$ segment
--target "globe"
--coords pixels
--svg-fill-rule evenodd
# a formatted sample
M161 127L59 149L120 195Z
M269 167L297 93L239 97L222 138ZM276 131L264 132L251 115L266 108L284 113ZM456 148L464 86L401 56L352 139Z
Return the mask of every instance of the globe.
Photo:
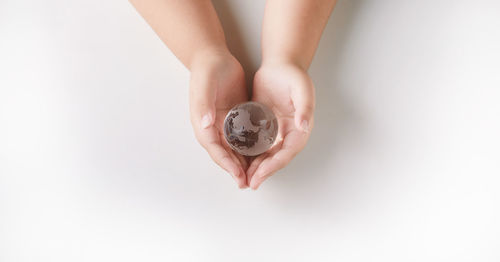
M276 138L278 130L278 122L273 112L263 104L255 102L245 102L247 103L238 104L229 111L224 122L224 134L226 140L232 149L241 154L247 156L255 156L263 153L269 149L273 144Z

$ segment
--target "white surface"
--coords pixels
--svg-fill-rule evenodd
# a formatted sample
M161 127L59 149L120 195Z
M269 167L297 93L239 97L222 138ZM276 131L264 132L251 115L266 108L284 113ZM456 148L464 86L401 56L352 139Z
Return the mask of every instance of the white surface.
M0 0L0 261L416 261L500 261L500 29L500 5L498 1L341 1L330 20L310 71L317 87L317 125L308 146L289 166L270 179L256 192L238 190L230 177L222 172L195 141L188 118L187 91L188 73L126 1L34 1ZM259 60L259 35L264 1L219 1L217 5L222 15L230 43L250 73L257 68Z

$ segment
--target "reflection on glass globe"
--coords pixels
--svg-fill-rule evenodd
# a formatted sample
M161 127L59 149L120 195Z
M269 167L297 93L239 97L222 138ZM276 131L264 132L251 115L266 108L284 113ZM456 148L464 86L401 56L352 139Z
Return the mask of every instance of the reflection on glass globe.
M250 156L256 156L268 150L273 144L276 138L278 130L278 122L273 112L267 107L262 104L255 102L246 102L236 106L229 111L224 122L224 134L227 141L231 148L243 155Z

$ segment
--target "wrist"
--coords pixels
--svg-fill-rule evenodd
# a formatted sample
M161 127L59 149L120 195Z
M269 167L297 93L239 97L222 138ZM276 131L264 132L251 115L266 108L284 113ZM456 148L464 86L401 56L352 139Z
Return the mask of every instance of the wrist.
M195 70L200 67L204 67L208 64L217 63L223 60L232 58L232 54L229 51L226 46L222 47L219 46L215 47L209 47L196 51L192 56L190 62L187 67L191 71Z
M300 57L296 57L291 55L281 55L279 56L264 56L262 60L262 67L272 66L274 67L279 66L277 67L284 66L291 66L299 69L305 72L307 72L309 67L309 63L304 62Z
M286 67L290 68L291 67L295 68L304 72L308 72L308 65L307 65L303 63L299 60L292 57L266 57L268 58L263 58L261 65L261 67L272 67L276 68L277 67Z

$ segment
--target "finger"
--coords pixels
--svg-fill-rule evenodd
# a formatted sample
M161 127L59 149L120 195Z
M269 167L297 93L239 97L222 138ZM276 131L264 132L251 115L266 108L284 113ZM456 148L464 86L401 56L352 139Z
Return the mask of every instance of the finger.
M212 79L207 79L203 76L192 76L190 83L190 100L189 98L190 106L190 111L192 124L195 129L206 129L212 126L215 122L216 110L215 111L216 89L216 82Z
M234 163L236 163L238 166L239 171L238 180L238 184L240 188L247 188L248 186L245 169L246 171L246 163L244 162L242 162L241 158L231 150L224 149L227 151Z
M233 152L233 153L239 161L241 165L242 168L245 172L246 173L247 168L248 170L248 158L240 154Z
M230 153L222 146L221 141L218 130L215 126L213 126L206 129L195 129L195 135L199 142L205 149L216 164L217 164L229 173L235 180L240 188L246 187L246 178L245 173L241 167L238 160L235 158L231 157Z
M260 155L253 159L249 167L248 168L246 173L247 177L247 184L250 185L250 182L254 174L258 167L262 162L263 160L269 156L269 153L264 153Z
M272 148L266 152L254 158L249 167L247 170L247 182L250 186L250 182L255 172L261 163L267 158L271 155L273 155L280 150L283 144L283 139L279 138L278 138L275 145Z
M291 97L295 110L294 121L296 128L304 132L310 132L313 123L312 122L315 104L315 97L313 84L311 80L309 79L299 82L298 82L296 86L292 87Z
M229 146L227 142L221 142L221 143L227 152L229 152L235 161L235 162L239 163L239 164L244 171L246 171L248 168L248 162L246 158L242 155L237 153ZM224 134L220 134L220 137L224 136L222 135Z
M221 143L226 152L230 155L232 159L238 166L239 167L239 171L242 177L237 179L239 179L243 180L244 184L239 188L247 188L248 186L246 175L246 171L248 166L247 162L244 156L241 155L234 152L227 144L223 142Z
M238 187L243 188L247 187L247 183L245 173L241 166L236 158L231 156L231 154L222 147L219 143L215 142L211 142L203 146L210 156L216 164L217 164L225 170L231 175L238 185Z
M297 130L293 130L286 135L284 139L282 147L275 153L269 156L262 161L259 165L257 169L253 174L252 178L250 181L249 186L253 189L257 189L267 178L271 176L277 171L281 169L287 165L302 149L305 145L309 136L308 134Z

